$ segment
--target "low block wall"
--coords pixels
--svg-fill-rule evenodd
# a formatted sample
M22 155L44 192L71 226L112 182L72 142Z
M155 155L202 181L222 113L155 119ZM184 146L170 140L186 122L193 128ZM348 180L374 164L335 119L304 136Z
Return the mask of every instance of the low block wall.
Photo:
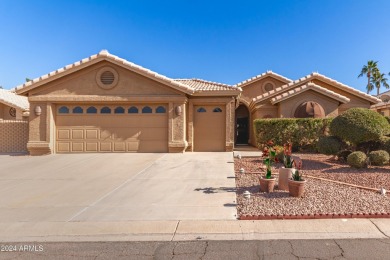
M27 152L28 132L29 127L28 126L28 121L16 120L0 120L0 153L12 153Z

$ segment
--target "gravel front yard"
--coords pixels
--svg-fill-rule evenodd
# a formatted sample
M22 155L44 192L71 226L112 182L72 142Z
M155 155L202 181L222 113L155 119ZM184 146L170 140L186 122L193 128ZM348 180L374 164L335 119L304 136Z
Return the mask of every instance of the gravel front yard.
M259 216L272 215L327 214L390 213L390 196L383 196L378 193L331 182L307 178L307 182L305 188L305 194L303 198L296 198L290 197L288 191L275 190L273 193L264 193L259 191L259 179L263 174L258 173L262 171L262 158L244 158L240 160L235 159L236 180L237 192L237 208L239 216L248 215L255 215ZM317 177L325 178L378 189L383 187L390 192L390 166L380 167L371 167L367 169L352 169L346 164L342 164L333 160L328 156L313 154L293 154L303 159L303 171L304 175L311 175ZM253 194L249 200L243 197L243 192L247 190ZM238 172L240 168L244 168L247 173L242 174ZM278 168L282 165L276 165Z

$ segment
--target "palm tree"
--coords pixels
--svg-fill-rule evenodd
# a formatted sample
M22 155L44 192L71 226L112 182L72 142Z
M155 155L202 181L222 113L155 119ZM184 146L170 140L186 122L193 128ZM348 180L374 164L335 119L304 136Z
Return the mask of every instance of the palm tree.
M369 60L367 63L367 65L364 65L362 69L360 75L359 73L358 78L364 76L362 75L366 75L368 80L366 88L367 90L367 94L374 89L374 86L371 81L371 76L373 72L378 70L377 65L378 61Z
M389 89L390 87L388 83L387 82L388 79L386 78L384 73L380 73L380 72L381 71L377 70L372 73L371 80L372 84L377 88L377 95L381 94L380 93L380 88L382 84L386 89Z

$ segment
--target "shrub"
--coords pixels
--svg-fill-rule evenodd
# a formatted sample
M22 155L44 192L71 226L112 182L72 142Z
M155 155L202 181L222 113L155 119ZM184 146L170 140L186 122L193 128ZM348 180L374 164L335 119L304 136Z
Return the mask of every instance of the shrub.
M390 124L390 116L385 116L385 117L389 124Z
M358 168L362 168L367 166L367 157L363 152L357 151L352 153L347 157L347 162L351 167Z
M359 143L356 147L356 150L361 151L367 154L371 151L374 151L380 149L381 145L380 141L378 140L374 140L376 141L371 141Z
M273 119L256 119L254 122L254 131L257 145L260 149L268 140L273 140L276 145L282 145L288 142L292 143L294 149L297 148L301 149L303 147L309 148L311 147L315 148L317 142L319 137L327 135L330 123L333 119L329 118L320 119L308 118L300 119L288 118L286 119L277 118Z
M390 153L390 137L384 136L380 138L380 149L383 150L388 151L386 152Z
M330 155L336 155L340 151L342 144L340 140L336 137L332 136L323 136L321 137L320 137L317 144L317 148L318 152L323 154Z
M376 112L368 109L360 108L351 108L335 118L330 125L330 130L331 134L340 138L345 141L348 141L356 145L363 142L373 141L377 140L382 136L388 134L390 131L390 127L388 122L383 116Z
M379 151L374 151L370 152L368 156L372 165L375 165L380 166L389 164L389 154L387 151L381 150L377 150Z
M340 151L337 155L339 160L344 161L342 162L346 162L348 157L352 152L353 151L347 150L342 150L344 151Z

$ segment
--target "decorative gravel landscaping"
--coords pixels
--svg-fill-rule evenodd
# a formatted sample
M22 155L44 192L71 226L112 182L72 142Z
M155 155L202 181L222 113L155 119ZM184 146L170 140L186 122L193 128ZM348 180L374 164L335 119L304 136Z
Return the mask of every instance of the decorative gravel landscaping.
M237 188L237 208L240 219L263 218L291 218L352 217L366 216L371 217L390 217L390 196L382 195L377 191L372 191L319 179L310 178L310 176L323 178L376 189L385 188L389 193L390 189L390 166L371 166L365 169L354 169L343 163L333 160L331 156L316 154L294 154L303 160L303 174L307 181L303 198L290 197L288 192L276 189L271 193L259 192L259 178L264 175L264 166L261 158L249 158L235 159L236 184ZM252 194L249 200L243 197L244 191L248 191ZM246 169L244 174L239 172L240 168ZM275 164L276 168L281 167L281 164ZM272 172L277 173L278 169Z

